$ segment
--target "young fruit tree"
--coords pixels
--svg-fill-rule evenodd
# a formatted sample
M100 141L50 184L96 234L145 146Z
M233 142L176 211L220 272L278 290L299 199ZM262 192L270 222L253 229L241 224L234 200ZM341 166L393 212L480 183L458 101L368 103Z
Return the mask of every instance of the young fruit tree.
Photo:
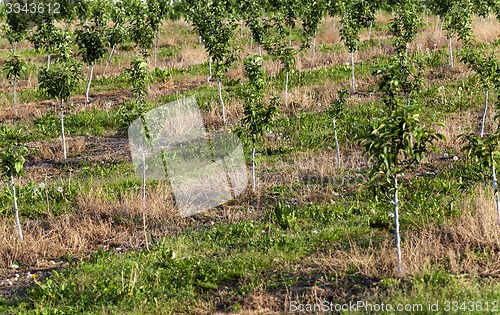
M279 60L282 66L281 74L285 73L284 102L285 108L288 104L288 96L289 78L295 68L296 62L295 56L299 51L292 46L292 33L297 27L297 21L301 14L301 10L304 6L304 2L289 0L270 1L270 6L271 14L269 19L265 20L268 36L264 44L266 51L275 58ZM300 48L304 48L307 44Z
M20 41L24 39L30 26L31 26L26 14L20 14L20 12L15 13L13 9L11 12L7 13L7 22L4 26L4 32L10 44L13 44L13 53L16 54L17 52L17 45ZM10 3L16 4L20 3L20 0L15 0Z
M251 34L250 43L250 49L254 48L253 47L253 42L257 43L258 47L258 55L262 58L262 52L261 48L264 41L264 37L267 30L263 22L264 16L264 9L266 2L262 0L246 0L240 2L240 7L239 11L244 18L246 26L249 28Z
M236 49L232 43L235 31L237 27L236 20L232 14L230 4L225 1L210 1L190 0L185 2L185 13L187 18L193 25L195 29L201 38L213 64L213 72L217 80L219 99L222 109L222 115L224 123L226 122L226 114L224 101L222 97L222 80L223 76L237 59Z
M171 8L169 0L146 0L147 8L147 15L149 23L154 33L154 41L153 45L154 47L153 51L154 61L153 65L156 69L157 65L157 52L159 33L160 27L163 20L168 14Z
M117 4L112 6L110 14L113 25L107 29L107 38L109 45L111 48L110 53L107 59L107 66L108 66L115 51L117 47L125 42L127 38L128 34L128 29L126 26L126 16L125 9L121 5Z
M467 135L461 135L469 143L463 147L461 151L466 151L469 157L475 161L490 169L492 177L492 184L498 216L498 223L500 226L500 203L498 193L498 184L496 174L496 164L500 156L500 114L496 113L495 118L497 124L497 128L495 132L481 136L471 133ZM500 92L500 80L495 80L495 89L497 93ZM500 108L500 96L495 103L496 109ZM500 75L500 70L498 67L497 74Z
M323 1L316 1L310 2L302 1L279 0L268 2L269 13L261 18L255 13L249 16L248 24L256 41L275 59L279 60L282 66L280 74L285 74L284 99L284 105L288 106L288 90L290 74L292 74L296 63L296 55L305 49L310 47L310 42L317 30L320 22L326 9L326 3ZM292 45L292 34L298 34L302 45L297 48Z
M351 57L351 86L352 92L356 92L355 77L355 61L354 54L358 47L358 43L360 39L360 34L362 29L367 27L374 21L376 8L373 2L364 0L357 0L347 3L342 2L340 11L342 15L341 23L342 27L340 31L341 38L344 42L350 53Z
M90 104L89 93L92 80L95 63L105 55L109 44L107 40L106 28L107 21L109 20L110 4L109 0L93 0L95 1L90 1L87 7L87 17L89 18L89 22L82 20L82 24L80 29L76 30L76 42L79 47L79 52L83 60L90 68L88 81L85 96L86 104Z
M70 31L56 27L53 20L38 25L37 31L30 36L30 41L34 46L37 51L43 51L47 53L47 69L50 68L51 62L67 61L71 59L71 48L72 34Z
M392 180L393 188L393 194L395 233L395 240L397 252L397 258L398 272L402 273L402 263L400 239L399 214L398 179L399 175L406 170L411 169L421 161L424 155L428 150L429 145L432 146L435 140L444 140L443 136L437 133L432 129L426 126L418 113L419 109L418 105L397 104L399 105L388 112L384 112L383 117L374 121L363 140L365 147L365 151L373 162L372 173L375 177L380 176L389 184Z
M311 59L313 63L315 58L316 42L316 37L317 31L322 20L327 11L328 4L326 0L320 0L318 1L308 1L303 4L304 9L302 14L303 20L302 24L304 37L303 44L304 47L311 47ZM310 44L312 39L312 45Z
M479 134L481 139L483 137L488 107L489 91L492 84L500 79L500 63L493 52L488 56L486 56L486 52L484 47L479 46L475 49L469 45L461 51L461 60L476 72L482 85L485 90L485 99L484 108L481 121L480 133Z
M27 148L23 146L19 147L11 146L2 151L0 154L0 172L4 174L11 182L12 193L14 204L14 209L15 215L16 225L20 239L23 240L23 235L19 217L19 215L17 199L15 183L15 177L18 177L22 175L25 161L25 156L28 152Z
M288 103L288 89L290 72L294 69L295 61L295 54L298 52L291 46L291 26L287 25L287 21L291 23L290 20L295 21L290 17L286 18L283 13L276 8L275 7L268 17L262 18L251 16L248 22L250 28L254 39L259 45L259 56L261 56L260 46L262 46L273 59L279 60L282 66L280 73L280 75L285 74L284 99L285 107Z
M241 135L245 132L248 132L252 148L252 187L255 192L256 187L255 166L255 154L257 142L261 139L265 132L270 131L274 118L277 112L277 98L272 98L269 107L263 102L265 83L265 74L262 65L262 58L258 57L249 57L244 60L245 73L248 80L244 92L244 109L243 126L238 129L238 134Z
M149 10L147 1L135 0L126 0L118 2L119 6L124 9L125 13L128 17L129 25L128 33L131 39L139 49L142 56L146 58L149 54L148 50L153 48L156 36L155 25L150 18L155 16Z
M422 7L420 2L416 0L404 1L406 0L398 0L396 10L397 16L392 20L391 27L391 32L394 37L394 45L398 53L408 55L408 46L415 38L419 29L423 24L421 16L422 11Z
M5 63L4 69L7 73L7 78L13 82L14 106L15 114L17 117L17 93L16 88L19 77L24 70L24 63L17 54L17 44L26 37L27 32L31 25L31 24L26 14L19 14L22 12L15 12L12 10L6 14L6 18L7 22L4 26L3 32L8 40L13 46L13 51L12 53ZM10 2L12 5L21 4L19 0L15 0Z
M387 96L394 98L399 90L404 94L407 105L410 105L410 96L412 92L418 91L423 84L422 77L422 69L425 67L421 64L416 64L417 59L408 56L408 46L415 38L419 28L422 24L420 3L417 1L403 1L397 7L397 15L392 21L390 26L393 37L393 43L397 54L396 61L386 69L383 79L380 84L381 91ZM395 77L399 78L398 82L399 84L397 89L393 89L390 83L389 77Z
M133 93L140 105L142 110L144 106L144 99L148 92L147 84L151 82L151 74L147 62L141 58L137 57L132 60L130 68L125 70L126 75L127 73L129 83L131 84Z
M451 6L449 6L446 12L444 17L445 21L445 28L447 31L448 44L449 48L449 63L451 68L455 67L454 66L453 45L452 46L453 37L456 35L458 39L466 43L469 41L472 33L471 27L472 21L472 13L473 11L472 2L467 0L462 1L454 1Z
M395 234L395 239L397 254L398 273L403 273L402 265L399 216L398 176L405 171L413 169L424 158L424 154L430 149L435 149L434 140L444 140L444 136L434 131L419 114L419 104L415 101L410 105L397 98L398 93L386 95L384 102L388 108L382 113L382 117L375 119L368 129L366 133L359 138L365 150L373 164L371 174L373 180L378 179L394 186L384 189L388 192L393 191ZM381 79L386 82L380 86L392 87L384 91L398 90L400 78L396 76L386 75Z
M481 138L474 134L471 134L464 136L469 143L463 147L462 151L466 151L469 156L475 160L475 161L480 163L491 170L492 178L492 184L498 216L498 223L500 226L500 206L498 192L498 184L496 174L496 164L500 155L500 130L497 128L496 132L486 135Z
M135 57L131 63L131 68L125 70L129 78L129 82L132 86L132 90L139 103L139 114L142 119L145 130L146 137L149 141L149 133L144 122L143 113L144 115L144 98L147 94L147 85L151 78L149 68L147 62L141 58ZM142 172L141 199L142 201L143 227L146 249L149 250L149 243L147 235L146 214L145 210L146 208L146 167L145 154L147 143L142 147L142 166L143 174Z
M59 101L60 113L61 135L64 159L67 158L64 124L64 109L63 102L67 101L71 95L78 87L79 82L81 78L80 75L80 66L74 61L71 62L55 63L48 69L43 69L38 73L39 88L51 98Z
M338 97L334 101L329 111L331 113L334 132L335 149L336 151L337 166L340 170L341 166L340 150L338 138L337 133L337 121L342 120L346 117L345 109L345 105L349 96L349 93L347 89L340 89L338 92Z
M58 43L59 39L56 35L56 31L57 29L53 20L38 25L37 30L29 39L34 46L37 52L43 52L47 53L47 68L51 67L50 66L51 60L51 55Z
M11 54L4 63L3 69L6 73L7 79L12 82L13 86L13 103L16 117L18 115L17 106L17 83L20 78L22 73L26 71L26 62L22 59L16 54Z
M105 35L104 30L100 30L93 27L85 27L82 29L76 31L76 37L80 50L83 60L90 68L88 81L86 90L85 95L86 104L90 103L89 97L89 93L93 76L93 72L95 63L104 56L107 50L107 39Z

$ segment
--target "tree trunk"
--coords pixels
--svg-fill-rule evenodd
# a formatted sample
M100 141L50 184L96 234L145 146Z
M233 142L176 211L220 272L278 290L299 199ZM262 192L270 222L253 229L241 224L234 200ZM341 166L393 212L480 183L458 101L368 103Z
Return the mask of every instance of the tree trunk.
M498 192L498 185L496 176L495 163L493 158L493 154L491 153L490 155L492 164L491 168L492 174L492 183L494 194L495 201L498 215L498 223L500 226L500 206Z
M334 117L333 119L334 134L335 142L336 151L337 163L339 170L341 166L340 153L337 134L336 121Z
M256 188L255 168L255 145L252 150L252 167L251 171L252 173L252 188L254 192Z
M488 103L489 91L490 90L486 89L486 93L485 104L484 111L482 116L482 120L480 132L480 138L482 138L484 133L485 121L487 113Z
M311 49L312 58L312 62L313 64L315 59L315 55L316 39L316 31L315 33Z
M262 57L262 53L261 46L259 43L258 48L258 53L259 57Z
M371 39L371 33L373 25L373 23L371 20L370 25L368 31L368 39Z
M142 94L139 98L139 103L141 111L141 113L144 112L144 102Z
M302 72L302 65L300 55L298 52L295 57L296 62L297 66L299 72Z
M157 48L158 42L159 30L158 30L155 35L154 42L154 66L156 69L157 65Z
M90 69L89 79L88 82L86 90L86 104L88 104L90 103L89 98L89 92L93 75L94 65L92 62Z
M146 172L145 153L145 149L146 151L145 145L142 149L142 181L141 190L142 194L141 199L141 203L143 223L143 229L145 241L145 243L147 251L149 251L149 243L147 235L146 215L145 211L146 205Z
M47 70L49 70L51 62L51 57L49 52L47 55Z
M14 77L13 94L13 96L14 108L16 118L18 116L17 105L17 77Z
M11 184L13 193L14 207L16 224L19 236L22 241L23 239L23 235L19 217L18 207L17 200L15 185L14 177L15 176L11 175Z
M222 96L222 90L221 81L219 77L217 79L218 87L219 99L222 109L222 113L224 124L226 121L225 107L224 102Z
M207 82L209 82L212 76L212 60L210 56L208 59L209 75L207 79Z
M401 248L400 241L399 220L399 216L398 207L399 203L398 196L398 188L397 175L394 175L394 186L395 190L394 195L394 210L395 232L395 238L397 253L397 265L398 271L401 275L402 273L402 265Z
M354 55L354 51L355 50L351 51L351 80L352 92L354 92L356 91L355 86L355 66Z
M284 104L286 108L288 104L288 90L289 76L289 72L287 69L286 74L285 85L285 89L284 94L285 100Z
M108 57L106 67L108 67L110 63L110 60L115 50L115 46L113 44L113 46Z
M449 41L449 59L450 67L452 68L454 67L453 58L453 50L452 43L452 39L450 36Z
M63 101L61 98L60 103L60 114L61 132L61 136L63 148L63 154L65 161L67 158L67 154L65 138L64 120L63 107Z

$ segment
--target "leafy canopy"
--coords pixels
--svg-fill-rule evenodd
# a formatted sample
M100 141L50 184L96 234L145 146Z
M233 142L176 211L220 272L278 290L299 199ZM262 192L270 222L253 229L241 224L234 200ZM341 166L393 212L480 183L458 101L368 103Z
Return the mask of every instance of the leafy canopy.
M417 0L401 0L396 3L397 7L396 11L397 15L392 21L391 26L391 32L394 37L394 44L398 53L406 53L407 44L413 41L416 36L419 29L423 24L422 17L421 19L422 8L421 3Z
M85 63L90 64L94 64L98 60L102 58L107 51L108 42L106 34L104 29L96 26L85 26L81 29L76 31L76 41L79 47L82 58Z
M364 0L355 0L348 3L341 1L339 9L342 15L341 21L342 27L340 31L341 38L350 52L356 51L360 37L361 29L369 26L371 22L373 22L375 18L376 6L376 2Z
M39 73L39 88L46 93L49 97L63 101L67 101L73 92L76 90L81 79L80 67L78 63L73 61L71 62L56 63L48 69L42 69Z
M496 82L500 81L500 64L498 59L494 53L487 53L486 47L483 45L479 45L473 48L471 45L467 45L460 53L462 61L475 71L484 87L488 88L492 84Z
M237 131L241 135L245 129L250 134L250 138L253 145L263 136L263 134L271 129L274 118L277 112L277 98L272 98L269 106L266 105L263 100L265 83L265 74L262 65L262 58L258 57L249 57L244 60L245 73L248 80L249 80L245 87L244 94L244 108L243 127Z
M129 83L133 86L133 91L137 98L142 101L147 94L147 83L151 81L151 76L148 65L144 59L137 57L132 60L130 68L125 70L129 78Z
M214 66L214 76L220 79L229 68L239 57L236 53L237 49L233 43L233 37L237 26L235 17L231 14L232 8L230 4L226 1L213 1L187 0L185 3L185 13L188 19L193 25L195 29L203 41L206 50L212 59Z
M421 161L430 148L435 150L434 142L438 140L445 140L443 135L428 126L428 121L421 118L419 105L416 100L410 101L409 96L419 85L410 79L409 62L406 55L401 53L392 59L389 67L375 71L373 75L384 74L379 84L379 89L384 95L384 102L388 108L384 112L380 118L374 120L365 134L361 135L359 139L373 164L372 169L372 180L382 175L388 183L405 170L411 169ZM402 101L400 95L402 91L406 96L406 102Z
M55 26L54 21L50 21L50 22L39 25L37 31L30 36L30 41L34 44L36 51L44 51L51 55L55 54L55 61L68 61L72 58L71 53L71 33L70 31L58 28Z
M25 162L25 158L24 156L28 153L28 149L24 146L17 146L11 145L0 152L0 172L9 178L16 176L21 176L23 172L23 167Z
M15 54L11 54L4 63L3 69L6 73L7 79L11 80L11 81L19 79L22 73L26 71L27 68L24 59L21 59L19 55Z
M369 155L371 161L373 161L372 176L383 175L389 181L397 175L406 170L411 168L420 162L429 148L435 149L433 142L437 140L444 140L444 136L436 132L430 127L426 126L419 113L419 106L415 103L410 105L400 103L381 118L375 120L362 140L365 146L365 150Z

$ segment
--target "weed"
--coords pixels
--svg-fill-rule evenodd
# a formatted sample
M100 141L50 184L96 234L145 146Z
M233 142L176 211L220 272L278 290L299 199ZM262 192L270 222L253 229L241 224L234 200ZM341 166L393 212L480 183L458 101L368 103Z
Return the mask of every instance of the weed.
M297 226L296 207L290 205L283 202L279 202L271 211L268 211L267 215L269 220L285 230L291 229L295 229Z

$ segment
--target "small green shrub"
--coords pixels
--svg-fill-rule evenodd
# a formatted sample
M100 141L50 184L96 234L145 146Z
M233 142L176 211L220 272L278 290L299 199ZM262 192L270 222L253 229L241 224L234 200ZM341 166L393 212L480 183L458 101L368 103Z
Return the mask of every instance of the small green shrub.
M268 209L267 213L268 219L273 223L279 226L285 230L292 230L297 228L297 208L283 202L279 202L276 206L274 206L270 212Z

